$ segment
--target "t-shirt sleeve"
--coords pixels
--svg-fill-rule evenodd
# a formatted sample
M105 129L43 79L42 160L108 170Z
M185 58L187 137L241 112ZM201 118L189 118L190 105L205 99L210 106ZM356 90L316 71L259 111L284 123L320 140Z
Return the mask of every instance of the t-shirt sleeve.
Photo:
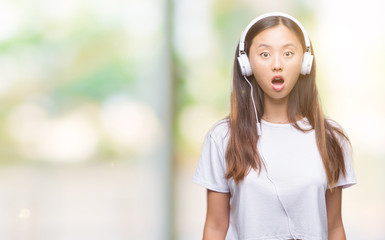
M200 157L195 171L193 177L193 182L206 188L214 191L226 193L229 192L229 189L227 181L225 177L226 166L226 162L222 152L218 145L216 141L209 132L206 136L203 145Z
M354 185L358 183L357 182L353 164L352 152L350 146L348 142L344 137L342 141L342 146L346 171L346 176L344 177L341 170L337 184L333 187L337 187L342 186L343 189Z

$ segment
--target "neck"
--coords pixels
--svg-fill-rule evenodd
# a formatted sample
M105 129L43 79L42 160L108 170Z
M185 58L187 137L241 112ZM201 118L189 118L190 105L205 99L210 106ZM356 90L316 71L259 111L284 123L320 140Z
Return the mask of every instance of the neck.
M269 98L265 93L264 100L264 113L262 117L265 120L269 122L278 123L287 123L289 122L287 113L288 103L288 96L282 99L275 99Z

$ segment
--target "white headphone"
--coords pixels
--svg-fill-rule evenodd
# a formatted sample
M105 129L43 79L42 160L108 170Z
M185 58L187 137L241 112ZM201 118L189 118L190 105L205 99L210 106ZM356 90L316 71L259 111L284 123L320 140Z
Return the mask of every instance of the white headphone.
M293 17L287 14L279 12L272 12L261 15L250 22L243 32L242 31L239 46L239 53L238 62L240 66L241 72L243 76L250 76L253 74L248 57L244 49L245 45L245 39L248 32L253 25L262 19L272 16L278 16L285 17L291 20L296 23L301 30L303 34L305 42L306 47L302 64L300 73L303 75L310 74L313 61L313 56L311 53L310 41L306 32L304 28L300 22Z

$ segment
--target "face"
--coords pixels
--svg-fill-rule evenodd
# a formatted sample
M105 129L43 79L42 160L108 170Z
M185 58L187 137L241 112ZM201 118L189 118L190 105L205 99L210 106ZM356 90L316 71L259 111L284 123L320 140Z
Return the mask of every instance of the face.
M255 78L264 92L265 99L269 98L278 100L287 98L297 81L299 76L303 57L303 49L299 40L295 34L284 25L280 25L264 30L254 37L249 52L249 58L251 67Z

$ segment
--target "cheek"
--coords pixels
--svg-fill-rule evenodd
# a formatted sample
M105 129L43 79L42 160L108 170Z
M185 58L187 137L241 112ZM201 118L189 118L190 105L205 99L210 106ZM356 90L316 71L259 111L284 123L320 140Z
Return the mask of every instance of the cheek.
M300 72L300 71L302 64L303 59L303 55L301 55L298 60L297 63L297 68L299 72Z
M287 73L289 73L291 75L299 75L301 70L302 64L302 58L303 57L299 58L294 61L287 62L286 67Z
M260 75L264 73L266 73L266 71L270 69L270 67L267 61L263 61L259 60L256 58L251 58L250 61L250 65L252 70L255 76L256 75Z
M299 75L301 70L302 64L302 58L301 60L293 64L292 69L293 74Z

